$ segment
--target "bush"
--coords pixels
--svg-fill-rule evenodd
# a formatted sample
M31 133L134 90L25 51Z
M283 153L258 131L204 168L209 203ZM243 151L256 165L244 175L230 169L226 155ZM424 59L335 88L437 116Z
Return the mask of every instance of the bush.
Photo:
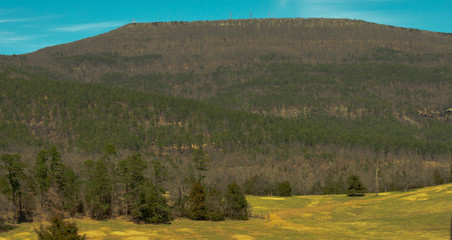
M442 175L438 169L435 169L433 173L434 184L436 185L440 185L445 183L444 179Z
M289 181L279 182L276 191L276 195L279 196L292 196L291 193L292 193L292 189Z
M353 175L348 178L348 184L347 195L350 196L364 196L366 192L366 189L360 180L358 176L354 175Z
M50 221L51 225L45 228L41 225L39 230L35 230L38 235L38 239L43 240L82 240L86 239L86 235L82 236L78 235L78 229L75 223L67 222L63 221L61 217L56 215L52 217Z
M208 219L211 221L221 221L225 219L224 207L224 202L220 192L216 189L214 188L209 190L207 195L206 198L206 204L208 215Z
M138 206L132 209L132 213L133 217L136 222L153 223L169 223L173 219L170 208L167 203L167 200L157 188L151 184L140 186L140 191L139 196L140 200Z

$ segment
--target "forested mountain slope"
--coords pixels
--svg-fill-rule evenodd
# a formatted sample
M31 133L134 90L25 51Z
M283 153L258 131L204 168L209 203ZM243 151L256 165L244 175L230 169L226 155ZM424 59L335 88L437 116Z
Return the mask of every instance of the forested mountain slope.
M175 145L179 148L186 146L208 144L221 149L245 149L252 148L259 152L269 146L277 146L296 143L311 145L322 143L367 147L372 146L377 149L409 149L419 153L452 153L450 116L444 112L433 112L431 116L420 115L415 109L421 109L423 103L414 100L424 97L433 103L424 106L433 106L435 97L428 94L427 90L413 93L413 98L406 98L404 89L376 89L343 86L343 89L333 89L336 85L327 82L326 78L308 77L300 81L281 78L273 85L273 89L262 80L263 84L255 84L255 88L265 88L269 96L256 96L247 91L233 90L241 95L236 96L218 95L206 102L95 84L75 83L53 80L42 75L16 71L12 69L2 68L6 72L1 75L2 100L1 105L2 121L5 128L16 128L24 131L3 131L2 145L7 146L14 139L24 141L20 134L28 132L36 138L51 143L60 144L66 148L76 147L91 151L100 151L106 143L112 143L119 147L134 150L145 149L153 146L164 147ZM240 103L246 110L266 109L262 111L282 109L276 114L262 114L241 110ZM306 92L290 94L297 84L311 86ZM378 96L379 91L390 97L394 97L394 101ZM447 95L447 91L438 87L437 91ZM228 110L227 106L238 106L236 110ZM19 78L12 78L7 75L25 75ZM437 109L444 109L446 104L438 105ZM329 96L324 91L336 92Z
M3 62L44 68L54 74L54 78L130 88L146 92L204 100L229 108L240 109L258 113L292 117L313 112L326 112L330 115L349 118L365 116L371 112L384 113L420 125L417 116L423 114L444 121L447 109L451 107L450 83L452 56L452 35L394 27L347 19L253 19L249 20L231 20L208 22L182 22L129 24L105 34L71 43L47 48L27 55L3 58Z
M291 180L295 193L320 193L343 192L344 179L351 173L359 173L367 185L373 187L376 162L380 162L385 189L405 189L449 180L452 149L452 35L400 28L347 19L254 19L207 22L185 22L129 24L105 34L67 44L46 48L30 54L15 56L0 56L0 147L4 152L31 147L46 148L54 144L66 152L97 154L109 143L124 151L140 151L154 154L171 162L190 159L192 149L202 147L212 158L211 174L207 179L212 182L223 172L223 181L234 179L243 185L247 180L270 186L284 180ZM272 188L259 191L268 193Z
M294 58L305 63L336 63L350 57L360 57L367 54L373 49L388 49L407 52L411 54L433 54L435 61L446 61L450 59L452 35L399 28L360 21L343 19L251 19L249 20L231 20L208 22L181 22L129 24L105 34L71 43L40 50L27 56L29 63L43 66L74 74L74 78L84 81L92 80L102 74L113 70L133 75L160 72L177 73L191 71L204 73L226 66L238 68L251 65L266 55L273 55Z
M295 61L305 63L338 63L351 59L365 60L376 50L397 51L408 54L405 58L396 60L423 65L429 63L443 63L450 62L452 50L452 35L376 24L362 21L343 19L251 19L249 20L229 20L209 22L178 22L129 24L107 33L75 42L46 48L30 54L20 56L20 60L7 60L27 65L39 66L63 73L66 78L82 81L96 81L108 72L117 72L132 76L153 73L179 73L184 72L207 73L226 67L241 69L263 61L273 61L282 62ZM379 54L373 60L378 61L385 60L386 56Z

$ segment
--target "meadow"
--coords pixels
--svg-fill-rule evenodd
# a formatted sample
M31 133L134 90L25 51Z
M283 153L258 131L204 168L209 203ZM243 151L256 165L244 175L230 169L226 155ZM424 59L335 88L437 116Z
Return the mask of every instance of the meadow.
M139 225L123 220L96 221L88 219L74 219L79 228L79 233L84 234L90 239L242 239L389 239L449 239L451 226L452 202L452 184L448 184L402 192L380 193L378 198L375 193L370 193L363 197L349 197L342 195L271 197L247 196L248 201L252 208L252 214L257 217L252 218L248 221L236 221L228 220L219 222L195 221L184 219L178 219L167 225ZM36 239L35 229L40 223L25 223L8 232L0 234L0 240L9 239Z

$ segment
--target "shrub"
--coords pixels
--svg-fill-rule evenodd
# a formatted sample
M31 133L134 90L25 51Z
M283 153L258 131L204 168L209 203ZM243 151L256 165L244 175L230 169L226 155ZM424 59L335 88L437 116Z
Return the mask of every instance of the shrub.
M56 215L50 219L51 225L47 227L43 227L41 224L39 231L38 229L35 230L38 235L38 239L43 240L82 240L86 239L86 235L82 236L78 235L78 229L75 223L71 222L67 222L63 221L61 217Z
M366 192L366 189L360 180L358 176L354 175L353 175L348 178L348 184L347 195L350 196L364 196Z
M167 203L167 200L158 189L158 188L150 184L140 186L139 200L140 199L139 203L136 207L132 209L131 213L136 222L153 223L169 223L173 219L170 208Z
M442 175L438 169L435 169L433 173L434 184L436 185L440 185L445 183L444 179Z
M291 186L289 181L279 182L276 191L276 195L281 196L291 196L292 190Z

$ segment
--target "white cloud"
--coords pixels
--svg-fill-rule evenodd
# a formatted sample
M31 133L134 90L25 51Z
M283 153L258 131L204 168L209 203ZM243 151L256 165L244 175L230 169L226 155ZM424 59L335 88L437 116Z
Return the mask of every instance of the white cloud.
M25 22L33 20L29 18L23 18L21 19L0 19L0 23L10 23L21 22Z
M280 8L285 8L288 2L292 1L290 0L279 0L278 3L278 4Z
M69 26L56 28L54 29L55 31L64 32L76 32L87 31L100 30L108 28L118 27L124 25L124 23L122 22L114 21L109 21L111 22L90 23L84 24L80 24Z
M279 6L283 8L286 7L290 3L298 9L299 15L301 17L314 17L337 18L343 18L358 19L386 24L396 24L401 21L393 15L381 9L387 5L399 1L406 1L404 0L278 0Z
M25 36L21 37L4 37L6 38L0 37L0 43L4 44L8 44L16 42L25 41L30 39L29 37Z
M47 36L47 35L40 34L42 35L28 35L22 36L24 35L18 35L12 32L10 32L0 31L0 43L3 44L14 44L20 42L27 41L43 37Z

